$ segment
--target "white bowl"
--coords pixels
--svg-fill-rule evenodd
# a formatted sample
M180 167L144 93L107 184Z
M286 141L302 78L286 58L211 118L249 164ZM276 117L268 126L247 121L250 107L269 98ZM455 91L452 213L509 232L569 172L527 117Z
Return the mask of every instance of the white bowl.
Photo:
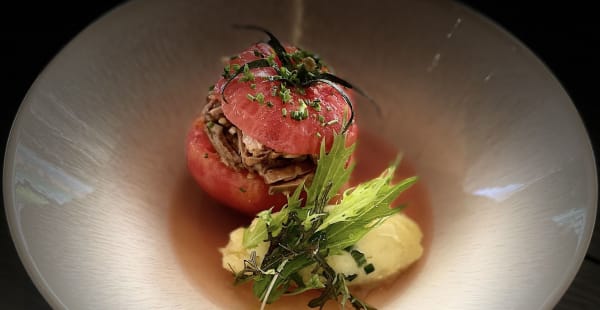
M199 1L133 1L114 10L83 31L50 63L31 88L20 109L11 134L5 158L4 189L6 210L15 244L26 269L47 301L56 309L222 309L255 308L256 304L246 304L247 289L231 287L221 266L216 248L226 243L226 231L243 222L237 215L216 206L196 187L186 171L184 152L185 133L203 104L207 89L221 71L220 56L233 54L265 36L230 28L231 23L259 24L273 31L282 39L319 52L342 75L369 92L383 107L385 118L379 119L367 111L359 116L363 131L380 131L380 137L406 154L429 193L431 216L426 257L401 291L395 286L372 294L376 304L386 309L550 309L563 294L579 268L590 239L596 211L597 191L594 161L588 137L570 99L551 73L530 51L491 22L460 5L446 1L384 1L370 6L367 1Z

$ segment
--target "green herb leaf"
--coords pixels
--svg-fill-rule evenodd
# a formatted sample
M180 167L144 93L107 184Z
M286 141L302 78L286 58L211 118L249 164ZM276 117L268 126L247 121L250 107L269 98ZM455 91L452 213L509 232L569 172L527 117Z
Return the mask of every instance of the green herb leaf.
M347 167L349 158L354 151L355 145L348 147L345 146L345 135L339 134L335 137L330 150L327 154L324 140L321 145L318 165L310 187L307 191L307 202L313 204L326 187L327 183L332 183L331 188L325 200L330 201L333 197L349 179L354 168L354 164Z
M249 228L245 230L243 240L243 246L248 249L252 249L259 245L262 242L268 239L268 229L272 230L272 233L277 234L281 228L282 223L286 220L290 211L296 211L301 208L302 201L300 197L304 187L303 183L297 187L292 195L287 197L287 204L278 212L273 214L271 209L262 211L256 215L257 219Z
M273 302L285 294L297 294L310 289L320 289L322 294L308 303L312 307L322 307L330 300L338 301L342 306L347 302L357 309L373 309L350 293L346 283L357 276L338 273L326 262L326 257L346 249L367 274L374 271L375 266L367 262L364 255L351 247L369 231L400 210L400 208L390 208L391 202L404 190L416 181L416 178L409 178L397 184L391 184L398 160L378 177L345 191L342 195L341 201L334 205L327 205L349 179L353 166L347 164L355 146L345 147L345 134L336 134L330 150L326 153L324 140L322 141L318 164L311 184L306 187L302 183L288 199L287 204L278 213L271 210L260 212L249 228L244 231L243 244L247 249L255 248L266 241L269 246L260 266L256 266L256 253L245 261L245 269L236 275L236 284L250 279L254 281L253 292L265 305ZM300 271L308 267L313 271L306 283L300 275ZM303 208L300 196L306 192L307 201Z

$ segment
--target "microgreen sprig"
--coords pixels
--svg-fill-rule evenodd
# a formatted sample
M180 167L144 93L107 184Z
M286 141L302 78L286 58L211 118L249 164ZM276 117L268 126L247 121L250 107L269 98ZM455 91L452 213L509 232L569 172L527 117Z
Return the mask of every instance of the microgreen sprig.
M237 283L253 280L253 293L261 300L263 307L285 295L294 295L312 289L321 289L321 294L309 302L308 306L321 308L330 300L339 302L342 306L348 301L355 309L374 309L349 292L347 283L355 278L356 274L337 273L327 261L327 257L347 251L352 255L358 267L362 267L367 274L373 271L375 267L367 261L365 256L353 247L364 235L395 213L400 212L401 208L390 208L392 201L403 191L415 182L417 178L408 178L396 184L391 184L398 161L383 172L380 176L343 192L339 202L330 204L343 185L347 183L354 168L348 161L354 149L354 145L345 147L345 135L339 134L334 137L330 152L326 153L324 140L322 141L317 169L310 185L300 185L288 199L287 204L278 213L268 209L258 214L254 222L244 233L243 246L247 249L253 249L263 242L268 242L268 249L259 265L254 251L244 263L244 269L235 274ZM307 268L311 270L310 279L303 278L301 271ZM306 199L304 208L301 196L304 192Z

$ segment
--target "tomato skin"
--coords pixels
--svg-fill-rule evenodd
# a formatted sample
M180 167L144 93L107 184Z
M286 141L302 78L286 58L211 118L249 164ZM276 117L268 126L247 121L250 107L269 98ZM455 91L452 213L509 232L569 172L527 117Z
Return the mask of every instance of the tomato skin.
M214 86L213 95L222 96L222 109L227 119L245 134L277 152L288 154L302 155L307 154L318 155L323 139L328 150L336 134L341 132L344 126L344 121L350 114L350 108L340 93L333 87L325 83L314 83L300 91L289 86L291 101L284 103L279 93L281 82L266 79L277 74L272 67L250 69L255 79L248 81L241 81L242 75L238 75L225 88L226 78L220 78ZM251 216L255 216L259 212L273 207L277 211L288 201L284 194L268 195L269 186L260 175L254 174L250 178L248 171L235 171L224 164L207 136L203 119L199 117L194 122L189 132L186 143L186 151L188 170L201 188L218 202ZM260 43L250 47L228 62L231 67L235 65L242 67L246 63L272 54L273 50L266 44ZM300 121L291 118L291 112L299 108L300 98L308 104L316 100L320 101L320 109L307 105L308 118ZM345 134L347 147L355 142L358 134L358 127L353 122ZM260 94L264 96L264 101L260 103L248 98ZM297 49L286 45L287 52L292 53ZM352 100L352 93L345 88L346 95ZM275 58L275 62L281 65L280 59ZM273 94L273 87L277 88Z
M222 77L215 85L215 91L224 97L228 103L223 103L223 111L228 120L246 134L275 151L290 154L309 154L318 155L322 139L325 139L328 148L332 143L335 133L340 133L344 126L344 118L350 116L350 109L340 93L330 85L323 83L316 83L304 89L304 95L290 88L292 101L284 103L277 92L274 96L271 88L280 86L280 81L269 81L264 77L276 75L275 70L271 67L250 69L255 78L250 82L241 81L241 74L234 79L224 88L226 80ZM259 43L240 53L238 57L230 61L230 65L242 65L260 58L253 53L255 49L266 56L272 53L271 47L263 43ZM308 106L309 118L300 121L291 119L291 112L298 109L298 103L300 99L309 102L319 99L321 103L320 112ZM347 133L346 141L348 146L357 140L357 126L352 124ZM264 95L264 102L270 102L271 106L262 105L247 98L247 95L255 95L260 93ZM294 51L294 47L287 47L288 52ZM347 95L352 98L351 92L346 90ZM329 121L334 121L325 126ZM286 113L281 112L285 109Z
M200 187L215 200L229 207L251 216L255 215L259 212L275 206L275 211L279 209L288 201L284 194L268 195L269 187L259 175L248 178L248 171L235 171L221 162L220 157L212 145L204 130L204 124L201 118L196 118L187 138L186 147L186 152L188 169Z

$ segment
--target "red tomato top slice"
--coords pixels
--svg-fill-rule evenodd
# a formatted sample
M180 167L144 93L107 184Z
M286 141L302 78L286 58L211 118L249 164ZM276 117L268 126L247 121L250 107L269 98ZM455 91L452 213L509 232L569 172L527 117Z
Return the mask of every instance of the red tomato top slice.
M289 85L291 98L288 102L284 102L279 94L281 82L267 80L267 77L277 75L276 71L272 68L256 68L250 70L254 77L252 81L243 81L243 75L238 75L225 89L223 94L228 103L223 102L223 111L228 120L249 136L266 146L276 151L291 154L318 154L322 139L325 139L328 149L333 141L334 134L341 132L345 121L349 118L351 110L340 93L333 87L324 83L317 83L305 88L303 94ZM263 57L257 56L255 51L266 56L273 53L271 47L263 43L259 43L242 52L239 57L230 61L231 67L235 64L242 66L246 63ZM292 113L300 108L300 99L307 103L308 118L303 120L296 120L292 118ZM357 129L356 125L352 124L348 131L346 140L348 145L356 141ZM215 86L215 91L222 93L226 80L222 77ZM319 108L311 107L309 103L319 100ZM260 100L254 100L250 98L261 95L265 98ZM287 47L288 52L293 52L295 48ZM350 99L351 94L345 90ZM280 65L279 60L275 59Z

